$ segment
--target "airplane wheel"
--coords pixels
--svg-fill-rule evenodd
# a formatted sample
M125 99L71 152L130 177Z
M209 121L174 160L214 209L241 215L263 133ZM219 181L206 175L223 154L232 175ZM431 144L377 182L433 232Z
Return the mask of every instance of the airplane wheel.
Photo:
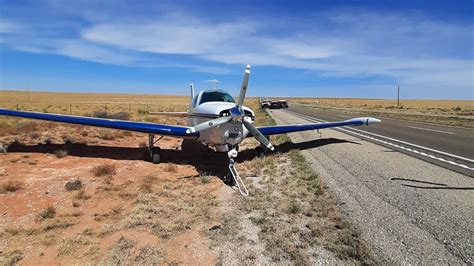
M153 150L152 158L151 158L153 163L155 164L159 164L161 161L160 149L157 147L156 146Z
M152 158L152 162L155 164L159 164L161 159L161 158L160 154L156 153L154 154L153 154Z

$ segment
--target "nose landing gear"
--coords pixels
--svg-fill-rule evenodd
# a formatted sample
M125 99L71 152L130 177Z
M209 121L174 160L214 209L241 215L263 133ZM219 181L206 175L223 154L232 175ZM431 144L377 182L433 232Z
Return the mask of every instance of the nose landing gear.
M246 196L250 195L246 187L237 171L235 167L235 158L237 157L238 153L238 146L236 146L229 150L228 154L229 160L229 164L228 169L229 167L229 172L234 181L234 182L242 196Z

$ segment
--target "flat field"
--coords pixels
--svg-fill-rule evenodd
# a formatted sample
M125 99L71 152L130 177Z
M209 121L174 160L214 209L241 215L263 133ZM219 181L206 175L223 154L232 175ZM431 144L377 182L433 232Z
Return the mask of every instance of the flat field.
M254 157L255 140L249 138L242 143L237 166L252 196L244 198L220 179L227 168L226 155L214 152L200 144L184 142L180 139L165 137L156 144L162 148L162 163L157 165L148 162L146 152L146 134L0 116L0 144L7 152L0 155L0 264L172 264L247 264L292 263L311 264L328 261L338 263L373 262L370 251L360 238L358 230L342 217L334 200L316 174L310 170L298 149L302 148L290 143L285 135L271 138L278 151L263 158ZM182 96L44 93L31 92L29 101L22 92L0 91L0 106L39 111L84 114L172 124L185 124L183 119L148 115L148 110L186 111L189 98ZM258 101L249 98L245 103L257 112L257 124L262 125L273 123L268 114L258 108ZM82 186L66 190L65 183L71 179L80 180Z

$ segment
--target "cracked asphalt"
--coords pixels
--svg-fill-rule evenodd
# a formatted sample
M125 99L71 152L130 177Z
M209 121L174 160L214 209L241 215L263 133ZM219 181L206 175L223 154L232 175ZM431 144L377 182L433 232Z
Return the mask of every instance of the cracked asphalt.
M396 263L437 264L474 264L474 250L473 246L474 232L474 179L469 177L372 143L332 130L322 130L322 138L331 140L329 144L307 149L301 152L336 198L343 214L360 229L364 240L368 242L375 254L379 257ZM292 124L309 123L305 120L281 110L271 110L270 113L278 124ZM320 140L318 133L310 131L288 134L293 142L308 142Z

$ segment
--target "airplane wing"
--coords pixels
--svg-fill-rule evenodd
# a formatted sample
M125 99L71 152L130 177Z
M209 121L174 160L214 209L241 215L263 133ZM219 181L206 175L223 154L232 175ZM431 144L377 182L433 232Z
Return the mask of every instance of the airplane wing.
M379 123L382 122L378 119L369 117L362 117L358 118L355 118L343 121L333 122L316 123L304 124L284 125L270 126L256 127L264 136L270 135L281 134L302 131L321 129L335 127L350 126L367 125L375 123Z
M169 125L151 123L143 122L129 121L109 119L78 116L34 112L26 111L20 111L4 109L0 109L0 115L10 116L59 122L83 125L125 130L139 132L161 135L180 137L186 138L191 137L199 137L199 132L196 132L188 134L186 131L191 128L185 126Z

